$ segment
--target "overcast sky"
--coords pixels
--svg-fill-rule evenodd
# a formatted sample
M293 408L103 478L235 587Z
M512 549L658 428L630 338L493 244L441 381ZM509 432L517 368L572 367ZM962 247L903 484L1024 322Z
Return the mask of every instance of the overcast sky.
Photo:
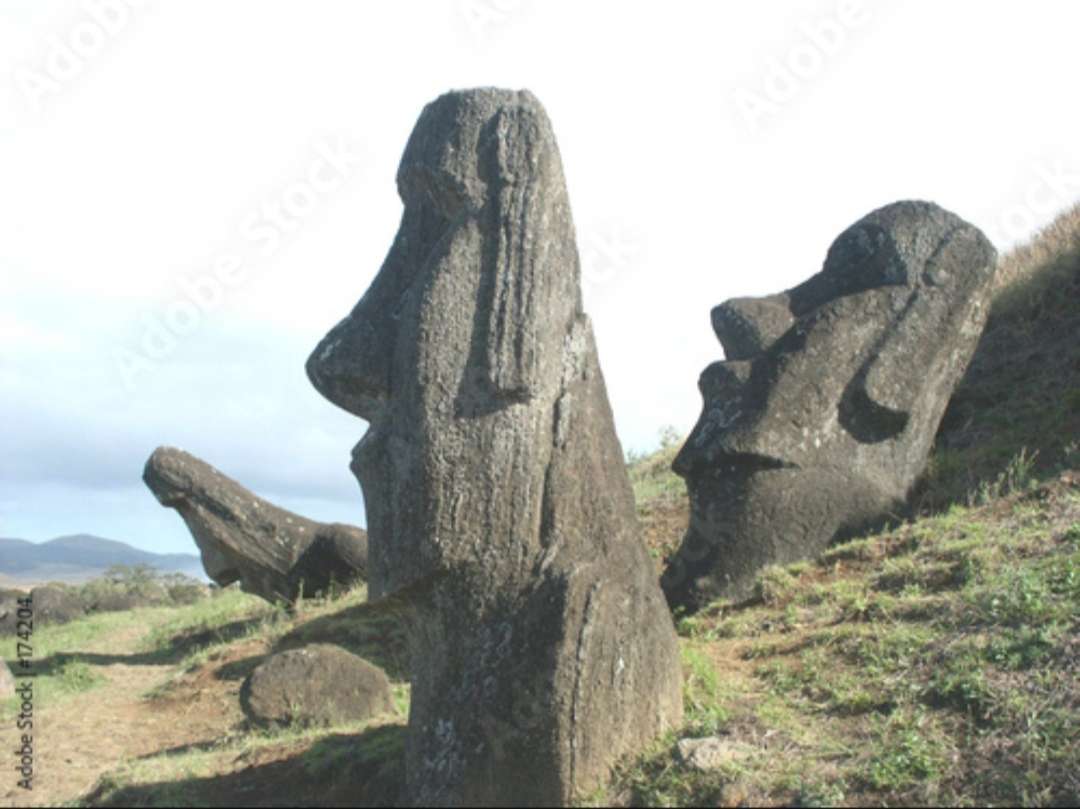
M195 551L179 516L158 506L140 480L143 463L157 444L180 445L266 497L315 519L364 523L361 493L346 464L366 425L320 398L303 375L303 362L318 340L361 296L386 256L401 213L393 178L408 135L423 105L448 89L484 85L531 89L546 107L559 140L582 253L585 295L623 447L650 450L665 424L688 432L700 411L696 376L722 353L709 325L709 309L729 297L777 292L818 271L832 238L868 211L901 198L932 199L984 229L1000 249L1022 238L1080 196L1080 106L1075 102L1080 5L1071 3L793 2L761 4L514 1L340 2L314 0L0 0L0 536L39 540L88 531L158 552Z

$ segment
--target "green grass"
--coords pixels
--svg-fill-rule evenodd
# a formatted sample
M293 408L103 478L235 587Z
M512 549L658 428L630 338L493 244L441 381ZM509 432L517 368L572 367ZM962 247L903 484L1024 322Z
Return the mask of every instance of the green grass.
M258 597L233 589L228 589L215 597L175 610L170 619L155 626L142 642L142 648L149 652L161 652L173 649L180 645L194 646L196 651L204 651L218 645L226 644L240 637L246 637L264 626L264 622L271 621L284 614L281 609L272 606Z
M221 776L223 762L241 762L259 760L261 754L269 753L271 759L288 761L297 774L313 782L305 786L309 790L319 783L325 784L359 766L383 767L400 759L403 748L403 728L397 723L388 723L384 718L369 721L344 723L330 727L313 728L296 725L269 730L251 730L225 735L214 745L161 753L129 761L98 781L93 792L92 805L128 805L135 795L139 806L203 806L212 794L213 782ZM299 801L310 800L309 793L296 796Z
M1080 794L1080 490L1053 480L1080 461L1080 207L1066 213L1033 242L1002 258L1001 286L971 367L949 405L908 523L831 548L818 559L761 571L754 599L741 605L721 600L677 621L684 681L685 723L618 767L611 783L580 799L582 804L691 805L1073 805ZM404 730L395 724L385 731L361 727L224 732L217 745L131 761L100 784L94 803L189 805L208 800L209 790L243 775L248 762L287 748L296 790L311 790L355 769L398 782ZM360 588L339 600L313 603L290 615L237 592L170 612L149 638L143 652L177 664L178 676L210 666L233 645L261 639L270 650L317 642L338 643L385 668L393 681L395 702L405 717L409 698L404 640L397 617L368 608ZM653 557L661 558L679 544L687 507L685 485L669 468L680 446L675 431L667 430L657 453L626 459L639 513ZM696 771L679 759L679 740L720 734L748 751L712 772ZM62 660L53 676L59 689L92 687L92 673ZM86 641L108 630L99 625L67 629Z
M954 506L944 513L833 548L818 561L764 569L758 579L756 601L741 605L719 602L681 622L687 723L678 733L622 772L618 786L639 801L666 805L706 803L746 793L750 802L809 803L1048 803L1073 801L1080 764L1080 684L1074 675L1080 630L1080 493L1066 489L1032 491L1025 484L978 507ZM675 756L674 739L720 733L757 742L764 733L782 741L783 755L747 759L736 773L706 775L687 770ZM710 661L735 656L747 661L752 671L743 681L726 681Z
M105 643L109 637L142 624L154 609L96 614L62 625L36 627L29 641L33 652L28 669L20 666L17 656L16 638L7 639L7 654L4 659L14 676L18 678L28 672L34 677L34 703L36 708L51 704L63 698L101 685L105 680L94 668L79 659L79 653L87 648ZM18 700L13 698L0 703L0 720L6 720L18 712Z
M672 444L653 454L645 457L631 464L628 470L635 496L635 500L639 505L639 509L655 507L658 500L670 500L682 497L685 493L685 484L671 469L671 464L679 448L680 444Z
M951 399L937 440L937 447L916 498L923 508L942 509L953 503L982 503L1021 489L1033 481L1047 480L1062 469L1080 466L1080 342L1076 339L1080 326L1080 205L1064 212L1029 243L1002 257L998 270L999 286L984 332L969 369Z
M332 782L348 792L353 775L371 783L400 781L399 767L403 748L403 723L408 713L410 684L394 678L392 687L397 716L327 727L292 726L268 730L242 725L224 729L216 743L160 753L131 761L99 780L89 803L158 806L196 806L220 799L219 791L239 790L241 799L248 790L259 790L257 775L248 787L239 783L246 768L236 766L240 762L273 762L289 783L274 793L277 799L283 790L295 789L297 799L306 800L313 789L324 789ZM366 614L366 589L361 585L336 598L305 601L292 613L237 591L227 591L213 599L173 610L147 635L142 645L143 653L175 663L174 676L144 698L160 698L204 668L223 665L220 660L238 645L259 641L255 646L268 652L312 642L339 642L347 648L385 640L387 617L380 613ZM258 663L265 655L260 654L225 665Z

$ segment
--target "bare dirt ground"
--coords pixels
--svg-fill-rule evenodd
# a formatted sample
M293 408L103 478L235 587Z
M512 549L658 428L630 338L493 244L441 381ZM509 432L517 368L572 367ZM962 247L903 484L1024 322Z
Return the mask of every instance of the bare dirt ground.
M175 666L151 662L137 651L139 640L153 628L150 624L96 641L91 647L72 651L107 678L108 682L88 691L59 699L56 703L35 707L33 734L34 774L32 792L19 787L14 767L20 732L11 721L0 728L0 750L4 752L3 780L0 784L0 806L56 806L85 796L101 776L125 760L214 740L220 736L223 728L241 719L233 688L226 687L190 695L187 700L146 700L145 693L167 681Z

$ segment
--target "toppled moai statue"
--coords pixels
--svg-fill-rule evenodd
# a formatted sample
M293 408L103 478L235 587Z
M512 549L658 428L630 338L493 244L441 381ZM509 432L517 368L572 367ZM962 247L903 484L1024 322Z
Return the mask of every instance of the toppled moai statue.
M316 522L278 507L257 496L210 465L183 450L159 446L146 463L143 480L161 504L179 511L200 550L205 573L222 588L239 580L242 589L272 602L294 602L298 599L326 592L332 585L348 585L365 578L368 551L365 531L345 524Z
M756 574L764 565L788 563L817 554L833 541L872 527L902 509L913 483L924 468L946 404L973 353L988 311L997 252L978 229L932 203L905 201L876 210L843 232L829 249L823 269L801 285L772 297L732 299L712 311L712 323L727 358L706 368L698 382L704 401L702 416L672 465L687 482L691 501L690 525L682 545L661 580L671 606L693 609L716 597L743 598L751 593Z
M354 451L352 467L364 490L371 539L370 594L411 603L412 691L406 758L406 800L422 804L563 804L599 783L619 757L637 752L681 718L681 678L676 634L636 524L635 507L579 287L579 260L558 149L546 113L531 93L486 89L448 93L425 107L407 145L396 179L405 206L399 233L379 273L353 312L325 337L306 364L310 379L325 397L372 424Z

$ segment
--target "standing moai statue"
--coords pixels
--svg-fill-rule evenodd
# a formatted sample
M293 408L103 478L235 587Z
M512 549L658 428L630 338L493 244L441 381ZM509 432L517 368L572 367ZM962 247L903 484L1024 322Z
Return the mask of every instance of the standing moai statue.
M823 269L796 288L769 297L732 299L712 310L712 323L727 358L704 369L699 384L704 403L701 417L672 466L687 482L691 503L690 525L682 545L661 579L671 606L693 609L716 597L743 598L751 593L757 572L767 564L787 564L820 553L829 543L872 526L901 511L914 482L925 467L946 404L972 356L988 312L996 261L995 249L978 229L932 203L905 201L876 210L845 230L830 247Z
M673 622L639 534L633 500L588 319L583 311L574 230L556 140L542 106L530 93L485 89L448 93L426 107L410 137L396 179L405 210L397 237L377 277L354 310L321 341L306 365L312 384L331 401L371 423L353 454L352 467L364 491L369 533L369 580L372 599L392 597L411 603L412 693L406 752L406 800L422 804L563 804L600 784L618 758L638 752L682 719L681 672Z

